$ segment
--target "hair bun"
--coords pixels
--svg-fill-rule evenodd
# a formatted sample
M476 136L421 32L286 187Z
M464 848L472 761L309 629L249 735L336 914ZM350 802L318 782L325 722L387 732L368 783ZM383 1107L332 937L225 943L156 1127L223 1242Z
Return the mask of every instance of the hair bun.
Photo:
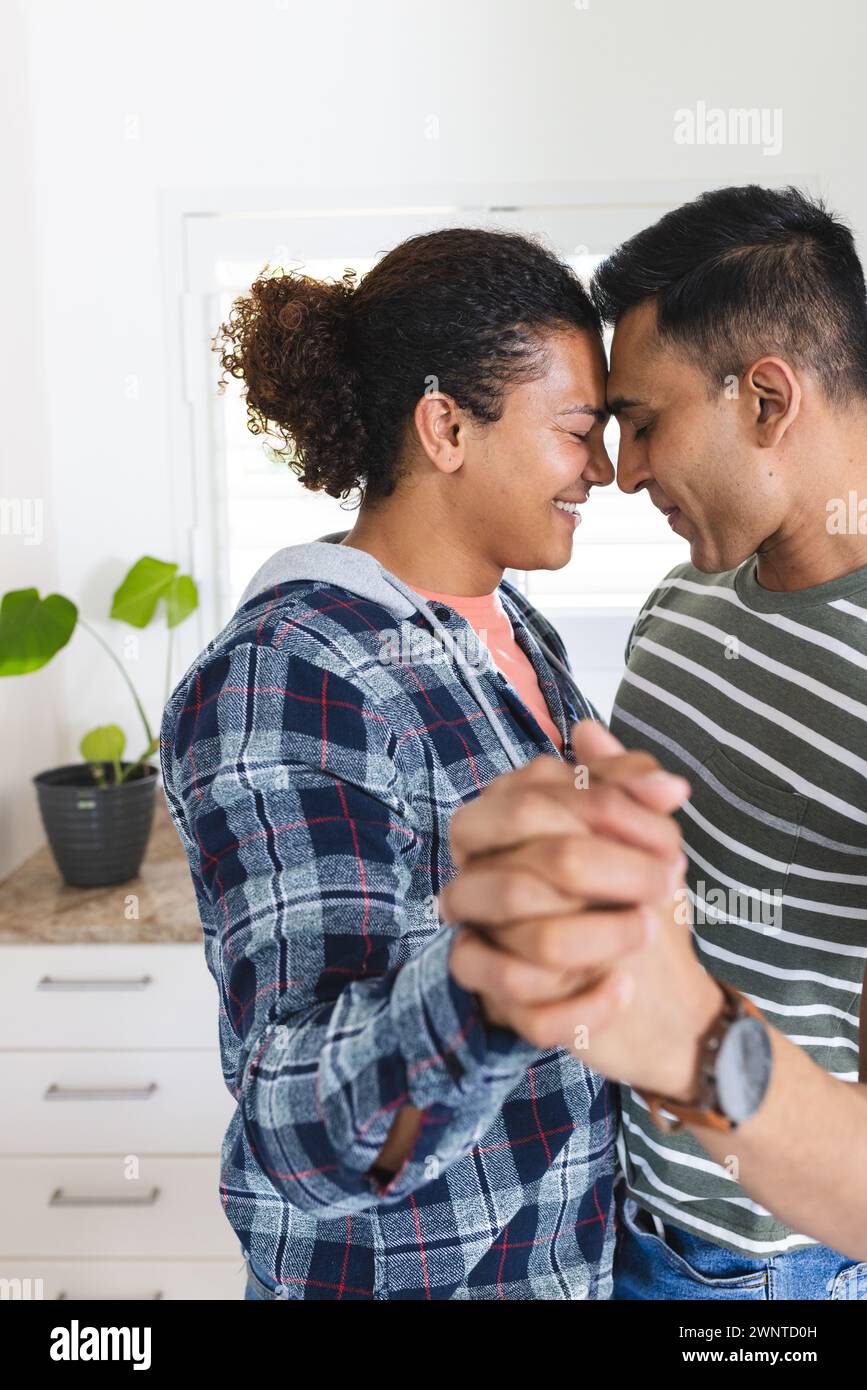
M249 291L234 301L228 320L220 326L213 343L222 364L221 390L226 374L244 380L249 431L274 437L282 441L276 452L283 455L306 487L343 498L364 483L363 457L366 434L359 407L360 377L350 358L349 329L351 301L356 287L356 274L348 268L339 282L326 282L295 272L272 270L266 266Z

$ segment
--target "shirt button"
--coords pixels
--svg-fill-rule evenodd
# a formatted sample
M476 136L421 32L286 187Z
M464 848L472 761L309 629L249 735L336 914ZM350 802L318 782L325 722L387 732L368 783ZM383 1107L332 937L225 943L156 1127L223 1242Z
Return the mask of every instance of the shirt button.
M437 617L440 621L447 622L451 617L450 609L440 606L434 610Z

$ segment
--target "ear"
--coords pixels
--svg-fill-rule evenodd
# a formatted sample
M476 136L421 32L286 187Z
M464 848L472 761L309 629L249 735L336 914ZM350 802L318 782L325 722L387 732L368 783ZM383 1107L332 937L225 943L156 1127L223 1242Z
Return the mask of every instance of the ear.
M801 387L790 365L781 358L768 356L757 360L744 374L742 389L749 394L753 428L759 447L771 448L779 445L785 434L799 414L801 401Z
M419 441L424 452L433 465L442 473L452 473L458 470L464 462L466 430L462 413L452 398L441 392L431 392L421 396L416 405L413 418Z

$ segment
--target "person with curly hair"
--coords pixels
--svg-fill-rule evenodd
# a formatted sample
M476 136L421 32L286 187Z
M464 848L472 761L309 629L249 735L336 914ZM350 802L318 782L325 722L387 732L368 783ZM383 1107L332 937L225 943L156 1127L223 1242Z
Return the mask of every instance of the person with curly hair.
M222 1071L237 1105L222 1145L221 1199L247 1261L249 1299L597 1299L611 1296L616 1091L568 1048L537 1045L507 1025L506 1002L582 997L585 1023L599 1027L622 1003L618 982L599 971L649 940L656 918L651 906L676 889L685 865L672 812L687 790L643 752L607 760L597 773L573 724L597 716L571 676L561 639L503 573L565 566L589 491L614 479L604 445L606 369L598 315L576 276L541 244L510 233L459 227L412 238L384 256L360 283L265 271L238 301L215 339L225 374L243 379L250 429L275 438L305 488L361 502L351 531L281 550L252 578L233 616L180 680L163 714L161 753L165 790L195 884L208 966L219 988ZM452 814L510 770L525 778L530 808L537 779L557 781L560 818L584 836L567 860L558 850L556 814L538 851L561 866L564 887L583 901L582 928L528 866L510 890L540 925L510 951L490 952L485 976L471 991L459 982L467 934L440 919L436 898L456 872L448 835Z

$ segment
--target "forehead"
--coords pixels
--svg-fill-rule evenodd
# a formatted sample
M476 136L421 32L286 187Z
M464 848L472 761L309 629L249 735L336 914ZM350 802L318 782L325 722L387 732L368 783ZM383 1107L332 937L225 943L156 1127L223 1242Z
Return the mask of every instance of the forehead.
M692 360L677 346L660 339L657 330L655 301L649 300L627 311L617 323L612 340L611 361L607 384L607 401L625 410L625 402L647 403L660 406L673 400L703 400L707 398L709 379L702 364Z
M607 366L604 349L600 340L594 332L575 330L550 332L545 341L546 367L537 384L539 392L551 400L561 397L568 397L588 402L601 409L605 408Z
M611 363L607 389L609 398L619 397L633 397L646 387L650 375L657 376L664 359L668 354L666 347L660 342L656 333L656 309L654 301L645 301L625 313L618 321L614 331L611 349Z

